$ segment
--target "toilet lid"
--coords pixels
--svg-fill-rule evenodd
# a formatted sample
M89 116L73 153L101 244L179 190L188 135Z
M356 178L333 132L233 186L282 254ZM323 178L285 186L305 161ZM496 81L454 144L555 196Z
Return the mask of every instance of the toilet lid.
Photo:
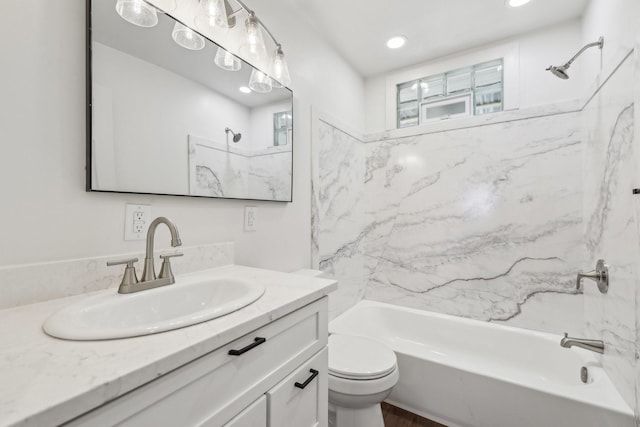
M338 377L350 379L374 379L384 377L393 371L396 367L396 357L394 352L390 349L382 344L367 338L346 335L334 334L329 336L328 342L329 352L328 362L330 374Z

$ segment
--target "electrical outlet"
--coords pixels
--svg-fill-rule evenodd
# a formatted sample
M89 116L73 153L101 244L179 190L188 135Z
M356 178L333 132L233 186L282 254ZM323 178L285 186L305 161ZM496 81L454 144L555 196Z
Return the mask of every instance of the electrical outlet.
M244 215L244 231L248 232L251 231L256 231L257 225L257 214L258 208L255 206L245 206Z
M151 205L126 204L125 215L125 240L143 240L146 238L146 234L151 218Z

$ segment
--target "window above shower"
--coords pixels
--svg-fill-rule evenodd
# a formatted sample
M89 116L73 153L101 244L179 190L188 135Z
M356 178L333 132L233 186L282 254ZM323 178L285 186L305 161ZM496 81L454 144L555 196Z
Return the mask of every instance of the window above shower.
M504 90L503 65L503 58L458 69L397 84L396 89L397 102L396 123L398 128L415 126L439 120L498 112L503 110L503 94Z

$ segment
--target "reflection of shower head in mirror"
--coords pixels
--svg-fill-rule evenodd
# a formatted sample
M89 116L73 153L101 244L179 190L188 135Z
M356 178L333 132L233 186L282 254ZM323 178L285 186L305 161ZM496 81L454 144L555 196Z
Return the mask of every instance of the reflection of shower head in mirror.
M227 135L230 133L233 135L233 142L235 143L239 142L242 136L241 137L241 133L237 133L233 132L229 127L225 128L225 131Z

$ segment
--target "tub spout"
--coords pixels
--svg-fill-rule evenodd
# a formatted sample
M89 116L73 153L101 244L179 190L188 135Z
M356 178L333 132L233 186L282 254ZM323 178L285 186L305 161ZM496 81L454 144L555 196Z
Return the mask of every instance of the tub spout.
M560 344L563 348L569 348L573 346L576 346L581 348L599 353L604 353L604 345L603 341L599 340L584 339L576 338L569 337L567 333L565 332Z

